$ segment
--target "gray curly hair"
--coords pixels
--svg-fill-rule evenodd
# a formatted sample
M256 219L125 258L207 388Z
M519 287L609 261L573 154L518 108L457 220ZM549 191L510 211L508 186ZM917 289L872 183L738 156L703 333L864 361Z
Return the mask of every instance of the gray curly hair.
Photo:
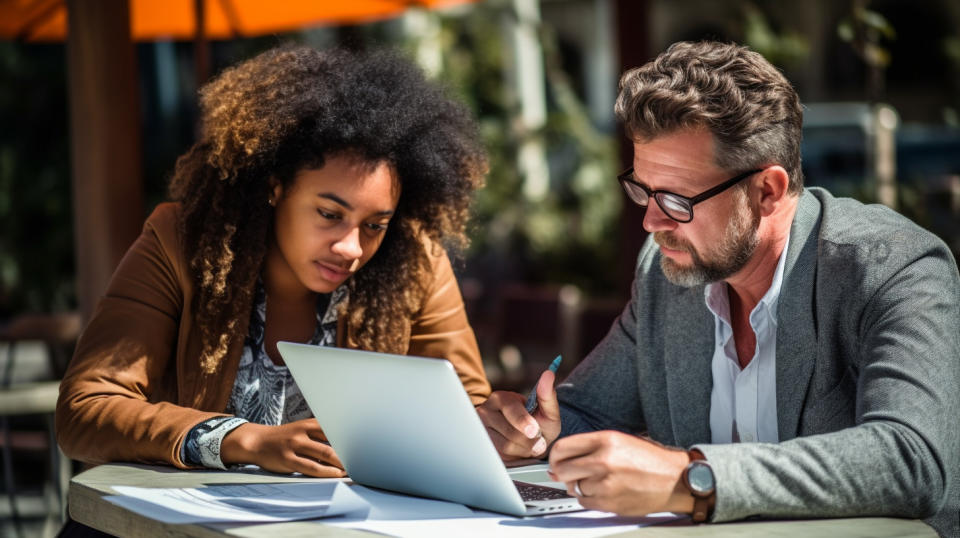
M790 176L789 193L798 194L803 190L803 176L801 168L802 110L798 95L787 79L760 54L739 45L705 41L675 43L651 62L626 72L620 80L615 113L631 139L644 141L681 129L704 128L710 131L716 143L716 164L727 171L745 170L776 164L782 165Z

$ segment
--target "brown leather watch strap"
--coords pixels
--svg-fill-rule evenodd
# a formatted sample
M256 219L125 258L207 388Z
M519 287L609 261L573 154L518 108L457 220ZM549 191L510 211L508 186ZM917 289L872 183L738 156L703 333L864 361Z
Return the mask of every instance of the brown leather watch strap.
M696 523L706 522L710 514L710 506L711 504L710 499L714 496L706 497L698 497L694 496L694 505L691 517L692 521Z

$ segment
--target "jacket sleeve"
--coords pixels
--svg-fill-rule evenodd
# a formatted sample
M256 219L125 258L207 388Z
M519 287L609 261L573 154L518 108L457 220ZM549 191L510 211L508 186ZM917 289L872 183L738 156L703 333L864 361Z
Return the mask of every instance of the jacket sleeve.
M411 324L411 334L408 355L448 359L453 365L466 391L474 405L479 405L489 396L491 389L484 372L482 361L474 332L469 324L458 284L446 253L441 251L439 255L430 257L433 269L430 283L422 307Z
M187 432L195 424L219 415L177 405L178 391L177 345L184 299L183 285L187 280L185 264L180 261L175 206L163 205L148 220L141 234L122 259L80 340L61 385L56 412L56 431L59 444L69 458L95 464L116 461L130 461L171 464L183 468L187 466L180 460L180 446Z
M955 424L960 410L957 387L960 383L960 282L955 265L945 246L917 256L886 275L858 315L856 370L849 372L835 389L855 391L855 426L836 431L797 438L777 444L698 445L716 473L717 493L714 521L727 521L760 514L765 517L840 517L878 515L923 518L942 510L945 502L955 503L960 434ZM949 516L955 529L958 514L954 508ZM829 401L834 392L827 392L815 398ZM818 401L807 401L806 406L819 405Z

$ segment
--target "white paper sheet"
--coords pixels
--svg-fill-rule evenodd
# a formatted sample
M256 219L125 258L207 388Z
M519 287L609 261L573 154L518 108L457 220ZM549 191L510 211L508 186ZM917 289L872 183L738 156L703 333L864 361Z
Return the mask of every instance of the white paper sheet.
M339 516L349 516L351 521L430 519L469 517L474 515L472 510L460 504L416 497L372 489L357 485L350 486L340 481L324 482L217 485L198 488L152 488L117 486L113 488L119 495L105 497L108 501L147 517L168 523L259 522L276 522Z
M469 518L447 519L393 520L325 520L323 524L369 531L402 538L409 537L441 537L456 536L460 538L516 537L520 538L542 536L573 538L581 538L603 536L634 530L638 528L683 519L687 517L669 513L650 514L643 517L622 517L606 512L589 511L524 518L513 517L479 511Z
M218 485L198 488L150 488L119 486L112 488L121 495L105 496L108 501L147 517L168 523L240 522L271 522L318 518L354 513L366 514L370 507L368 503L355 494L349 486L339 481L326 482Z
M369 511L361 517L367 520L414 520L456 518L470 517L474 516L474 511L462 504L444 501L429 499L374 489L355 484L349 489L370 506ZM353 512L346 517L357 518L361 516L361 512Z

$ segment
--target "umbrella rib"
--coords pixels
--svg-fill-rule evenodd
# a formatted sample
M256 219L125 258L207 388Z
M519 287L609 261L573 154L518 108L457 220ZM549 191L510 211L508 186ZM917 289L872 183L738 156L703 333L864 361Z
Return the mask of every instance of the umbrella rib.
M55 13L57 9L65 6L61 0L47 0L46 5L41 7L36 10L34 15L27 20L15 33L15 41L26 41L35 28Z

